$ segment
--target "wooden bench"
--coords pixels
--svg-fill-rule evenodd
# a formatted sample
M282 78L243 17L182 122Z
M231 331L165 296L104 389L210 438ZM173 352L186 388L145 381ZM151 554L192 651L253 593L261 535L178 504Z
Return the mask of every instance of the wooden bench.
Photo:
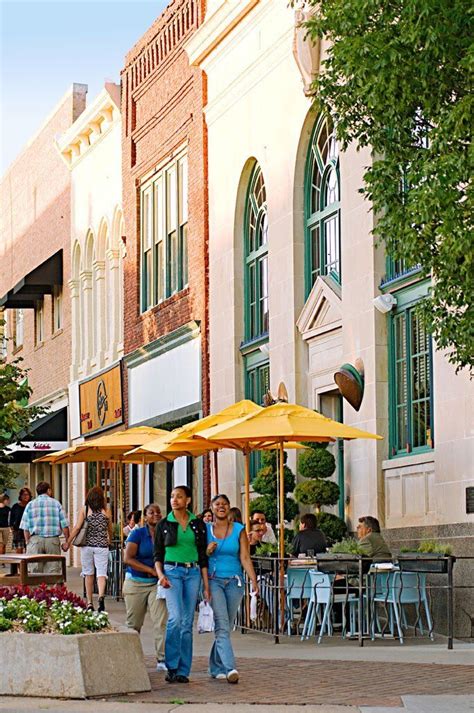
M10 564L10 573L5 575L0 575L0 586L21 585L38 585L42 583L49 584L54 584L65 583L67 578L66 565L66 559L64 555L36 554L37 555L19 554L5 554L0 556L0 564ZM45 573L28 573L28 565L32 563L43 563L46 562L61 562L61 574Z

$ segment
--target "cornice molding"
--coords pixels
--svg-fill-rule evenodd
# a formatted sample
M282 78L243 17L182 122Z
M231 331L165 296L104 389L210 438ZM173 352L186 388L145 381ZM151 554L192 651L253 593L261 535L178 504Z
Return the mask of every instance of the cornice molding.
M120 102L120 85L108 83L92 103L60 138L56 140L56 147L67 166L71 169L108 133L112 127L120 123L121 119Z

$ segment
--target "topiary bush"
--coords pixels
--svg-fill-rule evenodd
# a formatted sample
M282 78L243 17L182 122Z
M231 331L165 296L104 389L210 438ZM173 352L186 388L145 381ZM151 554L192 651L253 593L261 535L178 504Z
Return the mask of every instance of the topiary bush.
M321 512L321 507L334 505L338 502L340 495L340 489L337 483L328 479L334 474L336 467L335 459L331 452L327 450L328 443L305 443L307 449L300 454L298 464L299 472L306 480L297 484L294 492L295 500L304 505L314 506L318 520L318 525L330 543L335 542L343 538L347 532L346 524L342 519L330 513Z
M278 501L279 497L278 488L278 475L277 471L278 465L277 454L277 450L267 450L262 452L261 462L261 466L253 482L253 487L255 492L259 493L259 496L250 501L250 511L252 515L256 510L260 510L264 512L268 521L275 526L278 522ZM284 464L284 488L285 492L284 515L284 519L291 520L298 514L298 507L297 503L285 495L293 491L295 484L295 476L289 467ZM287 460L287 455L285 451L284 458L285 464Z

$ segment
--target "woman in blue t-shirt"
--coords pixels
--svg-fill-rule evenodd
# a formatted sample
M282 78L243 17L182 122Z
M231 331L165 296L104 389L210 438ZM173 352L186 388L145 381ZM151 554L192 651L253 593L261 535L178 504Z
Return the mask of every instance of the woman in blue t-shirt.
M124 557L124 563L127 567L123 589L127 618L127 626L140 632L148 608L153 627L157 665L157 670L166 670L165 659L165 635L167 620L167 610L165 600L157 597L157 584L158 580L154 565L153 548L156 526L162 517L159 505L155 504L148 504L144 510L145 526L134 528L130 533L126 542Z
M208 534L209 578L211 601L215 623L215 641L211 650L209 660L209 672L212 677L218 679L226 679L230 683L237 683L239 679L230 637L230 633L244 592L243 569L247 573L254 591L258 590L257 581L249 551L248 539L243 525L229 519L230 502L226 495L216 495L211 502L214 522L207 525Z

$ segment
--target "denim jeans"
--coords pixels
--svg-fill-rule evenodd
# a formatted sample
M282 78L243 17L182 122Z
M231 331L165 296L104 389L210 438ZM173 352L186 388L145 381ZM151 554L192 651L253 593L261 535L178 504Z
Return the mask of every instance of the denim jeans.
M168 619L166 631L165 652L165 662L169 671L179 675L189 676L192 662L193 636L193 623L201 579L199 567L187 568L164 564L164 572L172 587L165 589L166 602L168 611Z
M209 656L209 673L214 677L221 673L226 674L236 667L231 641L230 634L244 591L243 586L239 586L239 580L235 578L222 578L214 577L210 579L211 605L214 613L215 629L215 640Z

